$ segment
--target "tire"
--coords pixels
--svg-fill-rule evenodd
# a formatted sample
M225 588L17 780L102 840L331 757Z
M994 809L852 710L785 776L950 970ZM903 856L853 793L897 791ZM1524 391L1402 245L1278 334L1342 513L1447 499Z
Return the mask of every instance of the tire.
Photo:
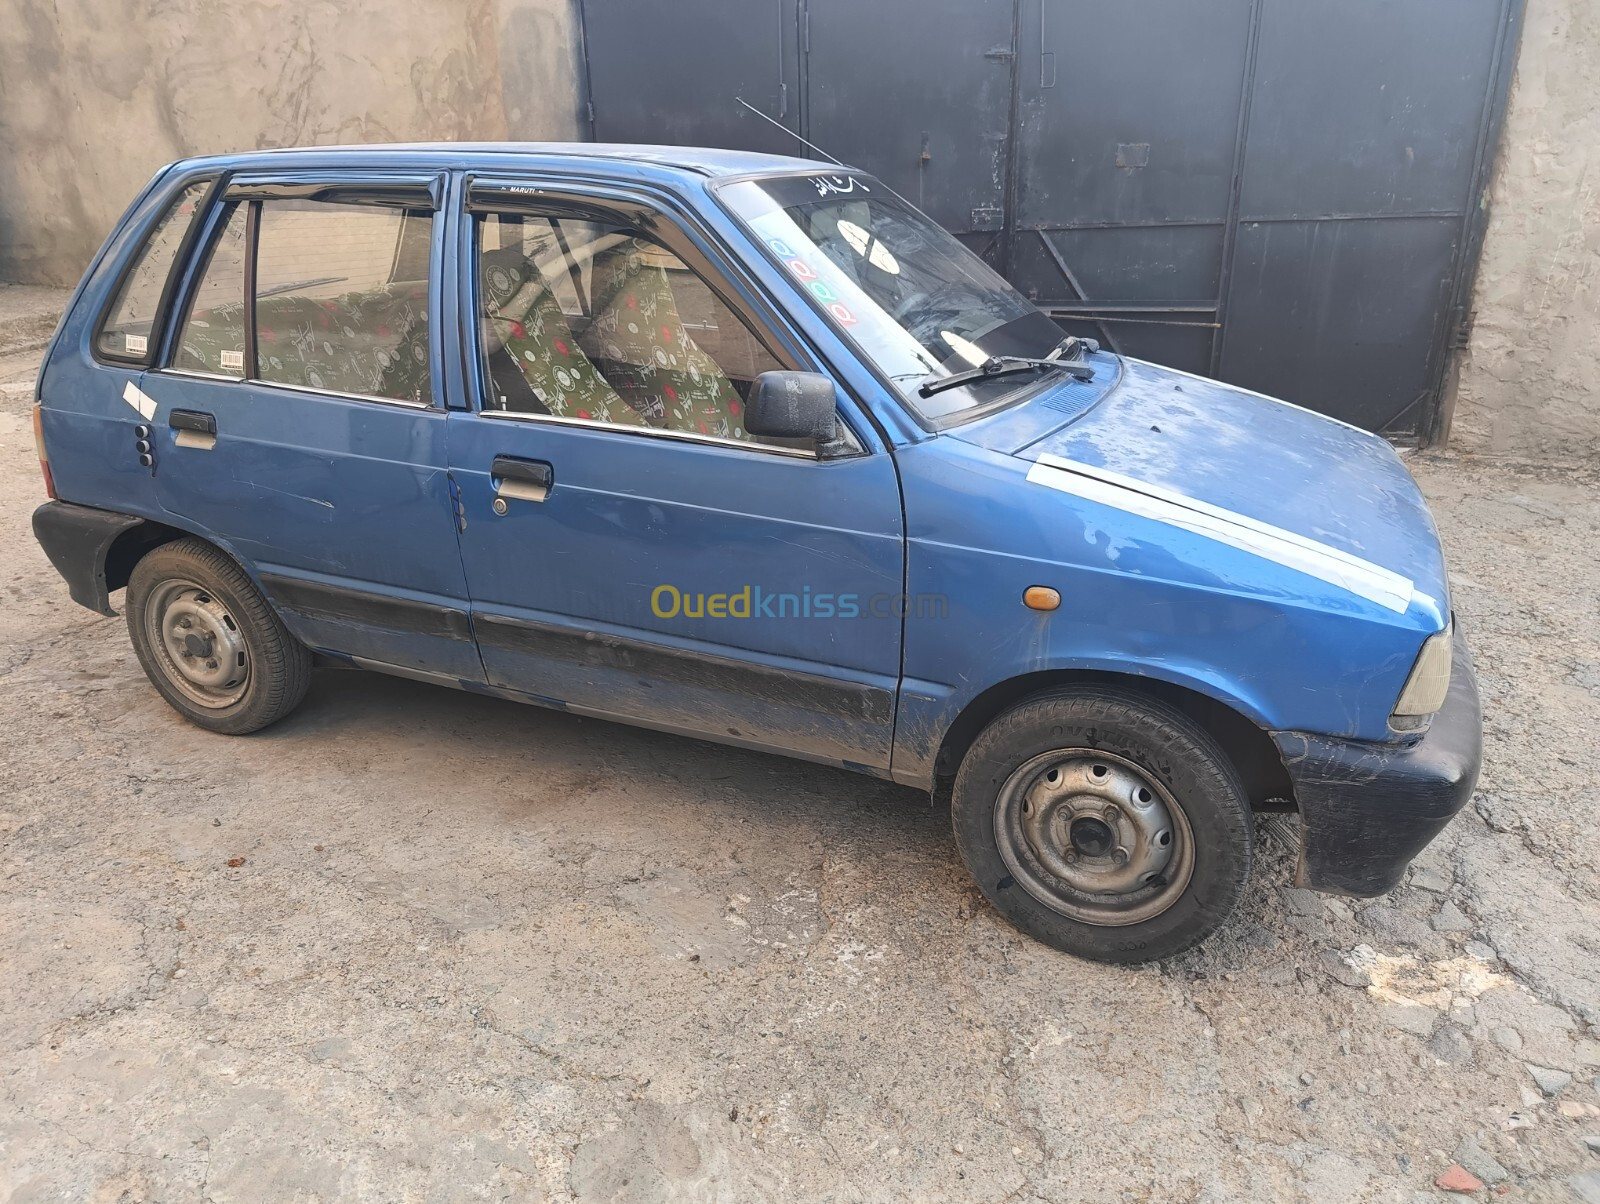
M975 740L959 768L952 799L952 821L958 850L985 896L1020 930L1060 951L1105 963L1134 964L1175 956L1203 941L1230 916L1248 880L1253 852L1253 829L1248 801L1237 772L1215 741L1193 721L1166 704L1122 690L1091 687L1036 696L999 715Z
M309 686L312 654L289 634L271 607L238 565L215 547L192 537L156 547L138 562L131 573L126 596L126 616L134 651L151 682L173 708L195 725L221 734L240 735L257 731L288 715L302 700Z

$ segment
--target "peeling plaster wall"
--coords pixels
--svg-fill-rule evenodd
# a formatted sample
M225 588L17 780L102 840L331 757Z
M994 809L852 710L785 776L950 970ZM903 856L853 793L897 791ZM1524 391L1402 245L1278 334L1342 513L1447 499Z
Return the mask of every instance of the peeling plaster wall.
M570 0L252 0L222 4L190 0L0 0L0 280L50 284L73 284L119 215L159 165L191 154L275 146L433 139L566 139L578 136L577 21Z
M1593 0L1527 0L1524 29L1490 202L1491 215L1474 294L1475 324L1469 350L1459 365L1450 446L1499 455L1571 457L1600 450L1600 6Z

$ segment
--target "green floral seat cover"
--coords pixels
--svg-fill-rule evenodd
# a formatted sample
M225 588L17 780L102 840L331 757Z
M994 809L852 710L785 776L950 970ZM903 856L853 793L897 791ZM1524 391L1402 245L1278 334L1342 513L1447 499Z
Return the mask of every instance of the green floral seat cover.
M245 345L244 304L240 301L203 310L195 309L184 326L175 365L179 368L222 375L241 375Z
M407 282L327 299L293 295L265 297L257 301L258 373L261 380L328 391L429 402L432 397L428 355L427 283ZM196 312L184 329L178 366L227 375L240 375L244 348L243 305L233 304ZM232 353L225 364L223 352Z
M487 337L491 354L501 347L514 360L537 399L551 414L624 425L648 425L645 416L627 405L578 345L559 302L536 266L518 248L503 248L483 254L481 269L483 306L488 324Z
M694 342L683 324L666 270L659 261L662 253L643 239L632 238L609 250L594 262L592 292L594 318L584 336L584 346L592 357L603 362L611 382L632 407L642 412L652 425L736 439L745 439L740 399L732 384L713 359Z

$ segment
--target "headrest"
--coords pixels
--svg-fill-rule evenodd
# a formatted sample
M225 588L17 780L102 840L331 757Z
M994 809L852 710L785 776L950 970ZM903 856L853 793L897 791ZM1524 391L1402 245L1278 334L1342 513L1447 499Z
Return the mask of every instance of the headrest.
M480 278L485 308L493 316L518 320L525 317L531 307L532 297L514 313L510 304L529 282L537 281L542 291L544 283L537 268L518 247L504 247L482 253L480 264Z

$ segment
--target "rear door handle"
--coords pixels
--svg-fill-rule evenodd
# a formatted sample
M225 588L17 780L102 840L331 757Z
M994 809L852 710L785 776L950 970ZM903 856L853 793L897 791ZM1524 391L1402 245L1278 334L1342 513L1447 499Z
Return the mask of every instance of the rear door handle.
M175 446L211 450L216 444L216 422L213 414L192 410L175 409L170 412L169 427L176 432Z
M553 465L544 461L523 459L507 456L496 456L492 463L491 474L494 482L496 503L508 498L537 502L545 501L553 487ZM497 504L497 514L501 510Z

